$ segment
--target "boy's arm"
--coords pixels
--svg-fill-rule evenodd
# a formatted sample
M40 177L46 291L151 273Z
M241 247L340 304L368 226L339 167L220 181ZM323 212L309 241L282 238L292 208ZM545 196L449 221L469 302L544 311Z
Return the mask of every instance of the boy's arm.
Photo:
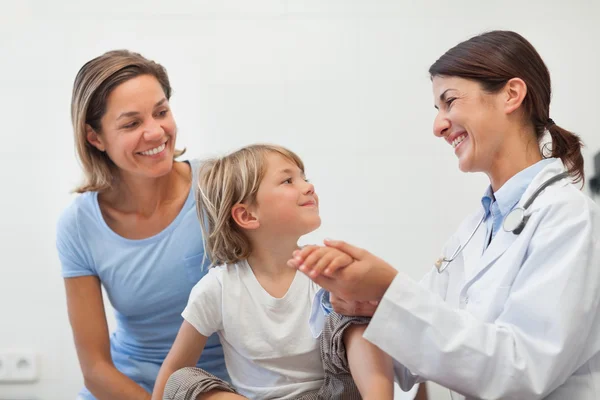
M185 367L192 367L196 366L204 348L208 338L197 331L191 324L184 320L172 347L160 369L154 388L152 396L152 400L162 400L165 387L168 380L171 375L178 370Z
M343 338L351 374L363 398L368 400L373 399L392 399L394 396L394 389L393 385L394 381L393 364L392 358L376 346L364 339L363 335L366 325L355 325L348 326L343 334Z

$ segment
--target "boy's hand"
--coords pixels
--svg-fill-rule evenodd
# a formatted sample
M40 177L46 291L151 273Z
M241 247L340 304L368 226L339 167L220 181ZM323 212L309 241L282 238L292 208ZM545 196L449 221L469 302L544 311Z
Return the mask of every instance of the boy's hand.
M336 248L310 245L294 252L293 257L299 256L303 261L302 265L298 267L302 272L308 275L311 279L316 278L320 275L330 276L335 273L338 269L343 268L349 265L354 261L352 257Z
M320 258L319 254L327 254L320 247L310 246L294 252L292 258L287 263L290 267L299 269L317 284L330 292L348 301L380 301L393 281L400 272L383 260L364 250L341 241L326 240L325 245L329 248L338 250L346 255L340 258L338 253L330 253L336 254L334 265L338 266L336 271L332 271L326 265L324 274L314 277L310 275L313 269L308 266L314 266ZM312 253L315 253L315 258L311 260ZM409 278L403 275L405 279Z

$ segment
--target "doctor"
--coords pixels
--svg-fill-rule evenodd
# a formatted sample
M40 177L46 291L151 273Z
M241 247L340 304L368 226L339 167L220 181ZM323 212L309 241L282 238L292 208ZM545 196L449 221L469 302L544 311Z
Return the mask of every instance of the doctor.
M296 252L290 263L337 296L334 306L337 310L351 314L358 301L379 301L365 337L395 358L402 387L406 390L418 381L431 380L451 389L453 399L553 399L600 400L600 209L576 186L585 178L579 137L556 125L549 115L551 89L548 69L537 52L527 40L514 32L494 31L471 38L446 52L430 68L437 115L434 122L434 134L448 143L455 152L462 172L483 172L490 178L490 185L473 214L467 217L444 247L443 255L419 284L369 252L339 241L326 242L327 247L309 247ZM328 259L328 247L339 248L356 260L343 269ZM545 159L540 143L547 130L552 140L551 157Z

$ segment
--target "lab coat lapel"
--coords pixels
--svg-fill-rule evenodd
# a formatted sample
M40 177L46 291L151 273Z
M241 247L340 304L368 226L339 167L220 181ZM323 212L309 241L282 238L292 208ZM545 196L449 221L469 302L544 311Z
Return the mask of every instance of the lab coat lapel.
M472 264L474 267L467 271L465 275L467 284L469 283L487 270L510 246L516 240L517 236L511 232L505 232L502 228L494 237L487 249L482 254L480 253L479 258L474 260Z
M477 249L475 244L470 252L481 251L477 254L472 254L479 256L467 259L466 261L471 268L465 267L465 281L467 286L474 280L488 269L514 242L518 236L511 232L507 232L501 227L486 250L482 253L484 246L483 242L477 243L480 247ZM525 202L544 181L554 175L564 171L564 167L560 160L555 161L541 171L533 180L516 206L521 208ZM487 231L484 227L483 232Z
M486 221L482 222L477 231L469 243L465 245L470 235L477 225L483 216L483 210L475 215L471 223L464 227L459 234L460 243L464 248L462 254L461 254L463 261L464 276L470 276L471 272L476 266L481 257L486 237Z

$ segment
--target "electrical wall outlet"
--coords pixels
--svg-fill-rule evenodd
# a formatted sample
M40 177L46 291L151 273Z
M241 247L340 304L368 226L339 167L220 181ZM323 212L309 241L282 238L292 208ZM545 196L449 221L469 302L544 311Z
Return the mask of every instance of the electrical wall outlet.
M38 365L37 356L35 352L31 350L4 350L0 352L0 383L25 383L38 381Z
M9 372L9 365L8 358L6 354L0 353L0 382L8 380Z

